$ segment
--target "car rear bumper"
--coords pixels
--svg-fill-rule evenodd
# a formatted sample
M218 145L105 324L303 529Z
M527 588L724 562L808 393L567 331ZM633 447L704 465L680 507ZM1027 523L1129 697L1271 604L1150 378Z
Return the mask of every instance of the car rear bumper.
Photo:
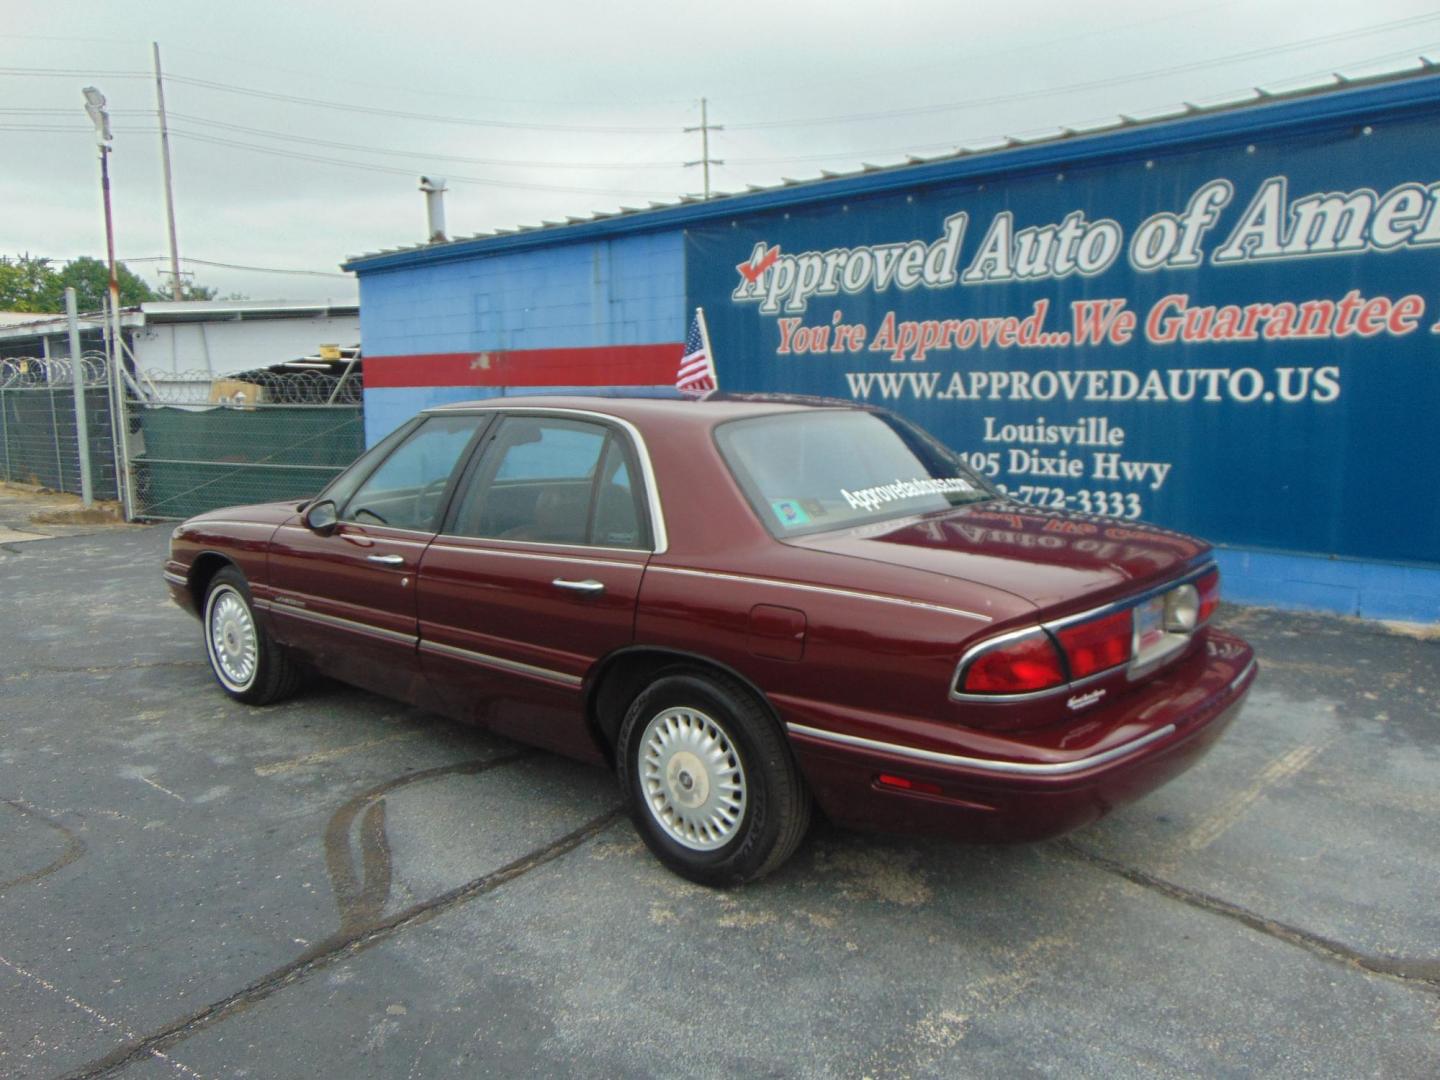
M833 819L847 826L893 832L939 834L981 842L1033 841L1059 835L1092 822L1119 805L1138 799L1194 765L1237 717L1258 670L1251 648L1238 638L1213 630L1205 652L1119 707L1108 718L1086 717L1086 723L1105 730L1088 748L1067 751L1018 737L1009 741L987 732L982 753L958 735L954 747L920 746L820 724L787 709L787 726L797 758L821 808ZM915 785L909 791L880 781L882 775Z

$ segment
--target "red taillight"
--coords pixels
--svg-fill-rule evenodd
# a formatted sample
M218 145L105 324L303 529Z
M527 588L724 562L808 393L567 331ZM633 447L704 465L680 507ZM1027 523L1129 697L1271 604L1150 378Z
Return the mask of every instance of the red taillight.
M996 694L1024 693L1042 690L1062 685L1066 680L1060 656L1047 633L1037 629L1033 633L996 645L982 653L967 665L960 690L965 693Z
M1131 658L1133 633L1131 612L1127 609L1100 618L1066 626L1057 630L1056 634L1069 662L1071 678L1077 680L1100 671L1123 664Z
M892 774L879 774L876 778L876 782L879 786L937 796L942 794L942 788L937 784Z
M1198 624L1204 624L1210 617L1218 606L1220 595L1219 583L1220 577L1218 569L1213 569L1194 582L1199 596Z

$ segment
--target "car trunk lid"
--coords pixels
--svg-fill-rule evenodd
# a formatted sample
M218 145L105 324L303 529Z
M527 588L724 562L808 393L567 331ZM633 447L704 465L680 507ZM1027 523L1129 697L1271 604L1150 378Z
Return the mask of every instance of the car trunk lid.
M1027 600L1048 616L1104 603L1162 583L1199 564L1211 548L1202 541L1151 526L1114 519L988 502L934 514L796 538L787 542L816 551L908 567L1003 590Z

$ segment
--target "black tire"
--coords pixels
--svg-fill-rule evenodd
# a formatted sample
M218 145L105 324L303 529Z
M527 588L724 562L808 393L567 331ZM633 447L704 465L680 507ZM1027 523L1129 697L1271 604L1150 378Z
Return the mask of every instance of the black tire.
M235 700L254 705L272 704L291 696L301 687L303 673L296 661L273 640L262 624L256 620L247 581L243 573L232 565L216 573L208 584L201 614L206 654L213 674L223 690Z
M617 773L636 830L655 856L673 872L703 885L728 886L755 880L776 869L794 853L809 827L812 798L777 724L763 703L741 683L722 675L674 670L662 673L630 704L617 737ZM712 762L701 765L701 752Z

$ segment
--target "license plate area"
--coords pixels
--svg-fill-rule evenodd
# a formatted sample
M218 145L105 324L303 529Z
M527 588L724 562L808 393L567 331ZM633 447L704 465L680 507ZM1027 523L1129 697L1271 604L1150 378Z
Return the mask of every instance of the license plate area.
M1137 657L1149 652L1162 643L1165 636L1165 595L1161 594L1145 601L1136 607L1133 614L1135 639L1134 644L1134 653Z
M1173 590L1168 590L1141 602L1132 609L1133 634L1132 657L1129 672L1132 679L1149 672L1165 660L1185 647L1190 639L1190 633L1167 630L1167 602Z

